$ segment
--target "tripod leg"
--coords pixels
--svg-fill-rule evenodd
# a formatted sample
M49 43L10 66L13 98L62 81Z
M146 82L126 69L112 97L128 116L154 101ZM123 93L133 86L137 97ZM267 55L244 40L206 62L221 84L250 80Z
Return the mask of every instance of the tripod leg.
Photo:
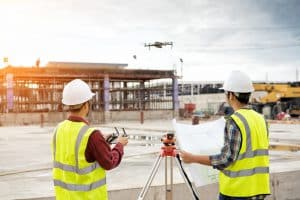
M166 200L172 200L173 198L173 157L168 156L166 157L165 158L165 188L166 196ZM170 174L170 180L168 180L168 174ZM168 162L169 160L170 167L168 167ZM169 172L168 173L168 168L170 168Z
M188 178L184 172L181 164L179 159L180 159L179 157L175 157L176 163L180 172L180 173L182 176L184 180L192 195L194 200L199 200L199 196L200 196L197 190L197 189L194 188L192 183L188 180Z
M143 200L149 189L149 187L151 184L155 175L156 175L159 165L161 161L162 157L163 156L159 155L154 164L149 177L148 177L147 181L140 194L139 195L138 200Z

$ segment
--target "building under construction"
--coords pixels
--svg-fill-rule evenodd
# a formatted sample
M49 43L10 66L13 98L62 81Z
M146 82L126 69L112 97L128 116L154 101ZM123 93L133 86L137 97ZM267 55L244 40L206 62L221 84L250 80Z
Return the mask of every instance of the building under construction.
M0 80L2 87L0 91L0 101L1 123L15 123L20 124L29 123L35 123L41 119L48 122L56 122L66 117L67 109L61 103L63 87L70 81L76 78L82 79L88 83L95 94L96 94L92 101L92 117L94 122L99 123L114 120L121 120L125 115L127 119L152 118L158 115L161 116L161 112L164 111L165 116L173 115L174 111L178 110L178 85L177 78L172 70L156 70L126 69L127 64L105 63L82 63L60 62L50 62L44 67L19 67L9 66L0 70ZM170 83L165 85L159 84L162 80Z

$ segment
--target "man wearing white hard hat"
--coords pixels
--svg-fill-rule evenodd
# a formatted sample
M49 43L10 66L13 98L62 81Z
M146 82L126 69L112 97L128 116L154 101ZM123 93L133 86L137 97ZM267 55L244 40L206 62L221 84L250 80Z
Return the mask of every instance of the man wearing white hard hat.
M238 71L232 71L222 88L225 92L226 99L229 105L233 108L234 112L227 120L224 132L224 145L218 155L196 155L183 151L179 153L185 163L196 163L213 166L214 168L219 170L219 200L237 200L246 199L257 200L263 199L270 194L269 175L269 158L268 149L269 145L268 130L267 124L263 116L251 109L248 105L249 99L251 94L254 90L251 80L245 73Z
M123 154L123 148L128 142L127 137L120 136L117 140L117 144L112 149L100 131L89 126L89 122L85 119L90 111L90 101L94 95L90 89L87 83L79 79L75 79L67 84L64 88L63 93L62 103L68 106L70 111L69 117L58 125L54 133L52 146L54 163L53 170L53 175L56 199L61 200L99 199L104 200L108 199L106 180L106 171L117 167L121 161Z

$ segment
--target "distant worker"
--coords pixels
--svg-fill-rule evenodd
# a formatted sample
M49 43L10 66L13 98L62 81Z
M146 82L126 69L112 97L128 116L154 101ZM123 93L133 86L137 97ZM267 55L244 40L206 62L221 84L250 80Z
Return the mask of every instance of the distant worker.
M196 115L195 114L192 118L192 125L198 125L200 120L200 117Z
M234 109L234 113L229 116L226 122L226 126L224 132L224 145L218 155L196 155L183 151L179 152L182 159L185 163L197 163L205 165L209 165L219 170L219 200L239 200L244 199L259 200L263 199L270 194L269 175L269 156L268 149L269 145L268 128L267 124L263 116L253 110L247 105L251 94L254 90L251 80L247 75L239 71L233 71L225 82L223 86L228 104Z
M128 142L127 137L119 136L117 139L117 143L112 149L100 131L89 126L89 122L85 119L89 114L91 107L91 100L95 94L90 89L87 83L79 79L75 79L67 84L63 90L62 104L69 106L70 114L68 119L60 123L55 130L53 138L53 161L54 159L53 175L56 200L65 200L98 199L104 200L108 199L106 180L106 171L115 168L120 164L123 154L123 148Z

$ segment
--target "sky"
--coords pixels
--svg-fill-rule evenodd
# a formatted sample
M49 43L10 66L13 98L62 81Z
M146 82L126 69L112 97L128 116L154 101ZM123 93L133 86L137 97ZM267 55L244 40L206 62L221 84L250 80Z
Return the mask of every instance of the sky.
M179 76L183 75L183 80L194 81L223 81L231 70L240 70L248 73L254 81L293 81L297 79L296 73L300 74L300 0L155 0L132 0L128 1L120 0L0 0L0 65L4 67L3 57L8 57L10 65L34 65L36 60L40 58L42 66L49 61L109 63L128 63L128 68L175 70ZM174 43L173 47L167 46L160 49L144 47L144 43L151 43L156 41Z

